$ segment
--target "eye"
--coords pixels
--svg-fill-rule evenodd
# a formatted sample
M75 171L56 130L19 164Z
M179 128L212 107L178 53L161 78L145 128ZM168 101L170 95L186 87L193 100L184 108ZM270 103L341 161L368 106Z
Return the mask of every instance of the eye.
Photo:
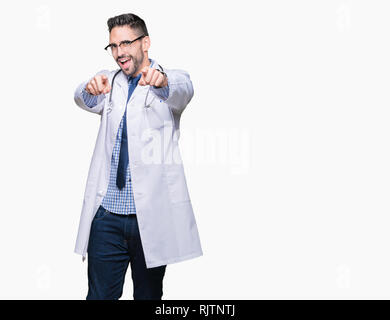
M122 42L122 45L126 47L126 46L130 46L130 45L132 42L128 40L126 40Z

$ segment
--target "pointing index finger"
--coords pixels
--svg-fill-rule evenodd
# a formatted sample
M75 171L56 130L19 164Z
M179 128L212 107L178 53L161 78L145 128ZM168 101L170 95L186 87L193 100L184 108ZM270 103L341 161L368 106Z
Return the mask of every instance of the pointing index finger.
M97 88L100 94L101 93L102 93L104 89L105 85L105 81L103 77L103 76L101 77L96 77L96 80Z
M148 72L149 68L150 67L146 66L141 70L142 74L146 76L147 72Z

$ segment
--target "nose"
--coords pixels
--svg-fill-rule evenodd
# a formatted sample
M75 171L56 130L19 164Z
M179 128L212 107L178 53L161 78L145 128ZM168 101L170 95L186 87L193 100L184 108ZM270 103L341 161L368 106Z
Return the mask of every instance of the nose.
M122 55L122 51L123 51L119 45L117 48L117 57L121 57Z

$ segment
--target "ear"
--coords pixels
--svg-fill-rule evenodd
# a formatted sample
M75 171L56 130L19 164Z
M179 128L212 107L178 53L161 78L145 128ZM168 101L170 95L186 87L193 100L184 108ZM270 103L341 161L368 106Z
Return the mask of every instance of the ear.
M148 51L150 47L151 41L150 42L150 38L149 36L145 36L142 40L143 40L143 51Z

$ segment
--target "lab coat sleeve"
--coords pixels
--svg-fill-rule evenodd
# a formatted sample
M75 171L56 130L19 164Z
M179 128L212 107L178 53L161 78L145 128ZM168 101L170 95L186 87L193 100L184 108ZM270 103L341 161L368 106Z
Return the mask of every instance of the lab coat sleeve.
M76 104L81 108L87 111L101 115L103 111L105 103L106 98L106 94L102 94L97 96L97 98L96 105L92 107L89 107L84 100L84 98L83 91L88 83L92 78L80 84L76 89L74 95L74 99ZM100 74L104 74L108 77L110 72L107 70L103 70L98 72L95 76Z
M168 97L165 101L170 108L171 108L173 112L178 114L182 113L187 105L191 100L193 96L194 92L192 82L189 75L186 71L175 69L165 70L168 80L169 93Z
M159 87L151 86L151 89L154 94L160 98L165 101L168 98L169 94L169 85L168 85L164 87Z

